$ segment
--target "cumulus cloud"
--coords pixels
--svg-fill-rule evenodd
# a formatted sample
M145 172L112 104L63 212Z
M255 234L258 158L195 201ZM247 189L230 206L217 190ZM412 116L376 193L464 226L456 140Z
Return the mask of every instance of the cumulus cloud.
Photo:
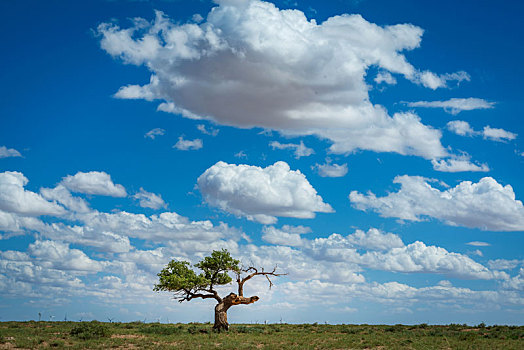
M1 158L16 157L20 157L22 156L20 152L15 149L10 149L5 146L1 146L0 149L0 160Z
M55 202L49 202L40 195L36 193L24 189L28 182L28 180L21 172L12 172L8 171L6 172L0 173L0 211L4 211L10 213L33 216L44 215L48 215L59 216L65 214L66 210Z
M42 241L38 240L28 246L28 252L33 256L35 260L39 261L41 265L50 268L61 270L71 270L97 272L103 269L103 264L90 258L82 251L78 249L71 249L68 244L55 241Z
M158 209L167 207L167 205L164 201L161 196L150 192L145 191L143 188L139 188L141 190L132 197L138 200L141 207L154 209Z
M445 172L462 172L466 171L477 172L487 172L490 170L488 165L484 164L474 163L470 161L471 157L467 154L457 155L447 159L435 160L437 159L432 160L433 169L438 171Z
M316 266L327 264L325 269L333 269L343 264L342 268L355 273L364 267L376 270L410 273L414 272L421 273L443 274L454 277L472 279L507 279L507 274L492 271L465 255L448 251L442 247L428 246L422 242L418 241L405 245L398 235L372 228L367 231L357 230L352 234L345 236L338 234L333 234L325 238L317 238L309 240L300 236L301 232L293 232L288 228L284 227L280 229L270 226L264 228L262 238L266 241L273 244L291 247L287 254L297 258L303 255L300 259L311 259L310 263ZM258 251L260 258L269 253L268 248L264 248ZM279 267L284 262L279 262Z
M122 185L113 183L110 175L104 172L94 171L89 172L78 172L74 175L69 175L63 178L60 184L73 192L95 195L102 195L116 197L123 197L127 196L126 190Z
M517 137L517 134L498 128L492 128L489 126L485 126L483 129L482 134L485 139L489 139L494 141L503 142L513 140Z
M488 139L493 141L502 142L510 141L515 139L518 135L514 133L498 128L492 128L489 126L485 126L482 131L477 131L472 128L468 122L459 120L455 120L447 123L447 127L450 131L455 133L461 136L483 136L484 139Z
M332 142L331 152L346 153L359 149L421 156L430 159L446 156L447 152L440 142L441 132L424 124L414 113L400 113L390 116L384 108L371 102L365 77L370 66L377 66L382 73L380 81L392 83L391 73L398 74L415 83L433 89L445 87L451 82L469 80L468 73L437 74L426 70L419 70L408 62L402 52L420 47L423 29L410 24L380 26L367 21L359 15L343 15L331 17L321 23L307 19L303 12L296 10L281 10L269 2L252 0L243 2L219 1L202 23L176 24L158 10L154 20L135 19L132 27L122 28L113 23L103 23L97 28L102 49L129 64L146 65L152 73L149 83L142 85L128 85L117 91L117 97L161 100L158 110L180 114L188 118L212 120L220 124L244 128L259 127L276 130L288 135L316 135Z
M161 128L155 128L147 132L144 136L146 138L155 139L157 135L158 136L162 136L165 134L165 130Z
M315 212L334 212L330 205L325 203L301 172L291 170L288 164L284 162L277 162L273 165L263 168L255 166L229 164L220 161L205 171L198 179L198 187L207 203L229 213L266 224L271 224L277 221L276 217L315 218Z
M495 259L497 260L492 260L488 261L488 265L491 269L496 270L511 270L519 266L520 265L524 265L524 260L512 259L513 260L501 259Z
M448 130L457 134L457 135L464 136L472 136L476 134L477 132L472 128L468 122L459 120L455 120L448 122L446 126L447 126Z
M455 187L442 191L431 186L429 180L422 177L405 175L395 177L393 182L401 185L400 190L379 198L371 192L365 195L353 190L350 194L349 198L353 206L360 210L372 209L384 217L392 217L412 221L420 221L427 217L438 219L449 225L460 226L496 231L520 231L524 229L524 208L521 201L515 199L515 193L510 185L503 186L491 177L484 177L477 183L463 181Z
M410 107L438 108L442 108L448 113L455 115L463 111L467 111L481 109L488 109L493 108L495 103L487 101L483 99L475 98L454 98L444 101L428 101L404 102Z
M294 144L290 143L286 144L283 144L277 141L273 141L268 145L274 149L290 149L294 151L295 158L298 159L302 157L306 157L311 155L315 153L313 149L306 147L302 141L301 140L299 144Z
M190 150L197 150L202 148L203 147L203 143L201 139L187 140L184 139L183 136L180 136L177 142L173 147L179 150L185 151Z
M75 212L86 212L90 211L88 203L82 198L73 196L69 190L63 185L59 184L54 188L41 188L40 191L41 195L46 199L51 201L55 201L59 203L68 209Z
M305 233L311 232L310 228L301 227L292 227L284 225L281 229L278 229L273 226L264 226L263 231L262 239L267 242L273 244L277 245L294 246L298 247L303 245L305 241L299 236Z
M342 177L346 175L348 171L348 167L347 164L331 164L331 160L327 159L325 164L316 164L312 168L317 170L319 175L322 177Z

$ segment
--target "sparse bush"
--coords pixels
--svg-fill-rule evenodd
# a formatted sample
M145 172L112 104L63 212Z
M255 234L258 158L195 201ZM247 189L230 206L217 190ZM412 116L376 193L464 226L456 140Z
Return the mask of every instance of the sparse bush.
M237 333L264 333L264 331L265 331L263 326L238 326L234 328L234 331Z
M180 326L176 327L172 325L152 324L150 325L141 327L139 331L142 333L149 334L166 335L179 334L182 332L182 328Z
M70 333L71 335L84 340L92 339L96 339L109 336L110 332L109 328L105 325L97 321L93 321L91 322L83 322L73 328Z

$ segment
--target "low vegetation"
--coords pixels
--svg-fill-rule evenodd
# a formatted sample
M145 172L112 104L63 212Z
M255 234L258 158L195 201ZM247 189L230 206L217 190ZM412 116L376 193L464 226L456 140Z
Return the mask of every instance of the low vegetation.
M73 349L219 349L524 349L524 326L487 326L483 324L472 326L454 324L438 326L424 324L416 325L330 325L308 324L233 324L228 332L214 332L211 324L192 323L188 324L169 324L136 322L126 323L76 322L0 322L0 349L11 349L15 348L32 349L62 348Z

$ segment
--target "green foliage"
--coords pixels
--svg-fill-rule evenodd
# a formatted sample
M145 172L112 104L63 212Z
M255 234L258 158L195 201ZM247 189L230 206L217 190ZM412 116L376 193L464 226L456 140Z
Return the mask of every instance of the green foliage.
M233 259L227 250L213 251L211 255L206 257L201 261L193 266L203 271L203 272L197 275L191 268L189 262L172 260L168 264L158 275L159 279L159 283L154 286L155 291L189 292L194 293L202 290L206 290L215 285L222 285L230 283L232 279L227 273L231 271L236 272L240 272L239 260Z
M71 335L84 340L92 339L96 339L106 337L108 337L111 333L108 326L104 324L97 321L90 322L82 322L69 331Z
M157 291L169 291L192 290L196 290L205 289L211 282L203 276L203 274L198 275L190 268L190 264L184 261L180 261L171 260L168 264L157 276L159 277L159 284L155 285L154 290Z

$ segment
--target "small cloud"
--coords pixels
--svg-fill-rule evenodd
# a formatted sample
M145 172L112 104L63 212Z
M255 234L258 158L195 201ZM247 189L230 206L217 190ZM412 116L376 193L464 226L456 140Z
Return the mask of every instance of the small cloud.
M198 126L197 124L197 129L203 133L204 134L212 136L217 136L220 130L219 129L211 128L210 126L209 131L204 124L199 124Z
M469 242L465 244L473 246L482 247L490 246L492 245L486 242L476 241L471 241L473 242Z
M327 158L325 164L316 164L311 168L317 170L319 175L322 177L342 177L346 175L348 171L348 167L347 164L331 164L331 159Z
M482 132L484 139L488 139L499 142L503 142L513 140L517 137L517 134L507 131L503 129L496 128L492 128L489 126L485 126Z
M9 149L5 146L1 146L0 149L0 158L17 157L22 157L21 153L15 149Z
M446 172L463 172L467 171L476 172L488 172L490 169L487 164L475 164L470 161L470 156L466 154L463 154L458 156L453 156L448 159L435 160L434 158L432 161L433 169L437 171Z
M160 128L156 128L147 132L144 136L146 138L155 139L156 136L162 136L165 134L165 130Z
M484 127L482 131L477 131L472 128L468 122L459 120L455 120L447 123L447 127L449 131L453 132L461 136L477 136L482 135L484 139L488 139L494 141L501 142L505 142L513 140L518 136L516 133L510 132L503 129L490 127L489 125Z
M495 103L487 101L483 99L477 98L454 98L444 101L427 101L407 102L403 102L410 107L435 108L443 108L445 112L455 115L463 111L467 111L481 109L489 109L493 108Z
M390 85L394 85L398 82L397 81L392 75L392 74L386 71L380 71L374 79L374 81L378 84L385 83Z
M448 280L442 280L440 281L439 281L437 285L444 287L452 287L452 283Z
M150 192L145 191L143 188L139 188L141 190L132 197L139 201L139 205L144 208L158 209L167 207L167 205L164 201L161 196Z
M185 151L188 150L197 150L202 148L203 147L203 143L201 139L189 140L184 140L183 136L180 136L177 143L172 147L181 150Z
M242 150L233 155L237 158L246 159L248 158L248 157L246 153L244 153L246 152Z
M309 156L315 153L313 149L306 147L302 141L300 141L300 144L291 144L293 143L285 144L281 144L280 142L276 141L272 141L269 145L274 149L290 149L294 150L294 154L296 159L298 159L302 157Z
M472 136L478 133L472 128L468 122L460 120L455 120L448 122L446 125L449 131L461 136Z
M192 16L192 20L197 23L199 23L203 21L204 20L203 16L197 13Z
M474 255L476 255L482 257L483 257L483 255L482 251L481 251L478 249L475 250L470 253Z

